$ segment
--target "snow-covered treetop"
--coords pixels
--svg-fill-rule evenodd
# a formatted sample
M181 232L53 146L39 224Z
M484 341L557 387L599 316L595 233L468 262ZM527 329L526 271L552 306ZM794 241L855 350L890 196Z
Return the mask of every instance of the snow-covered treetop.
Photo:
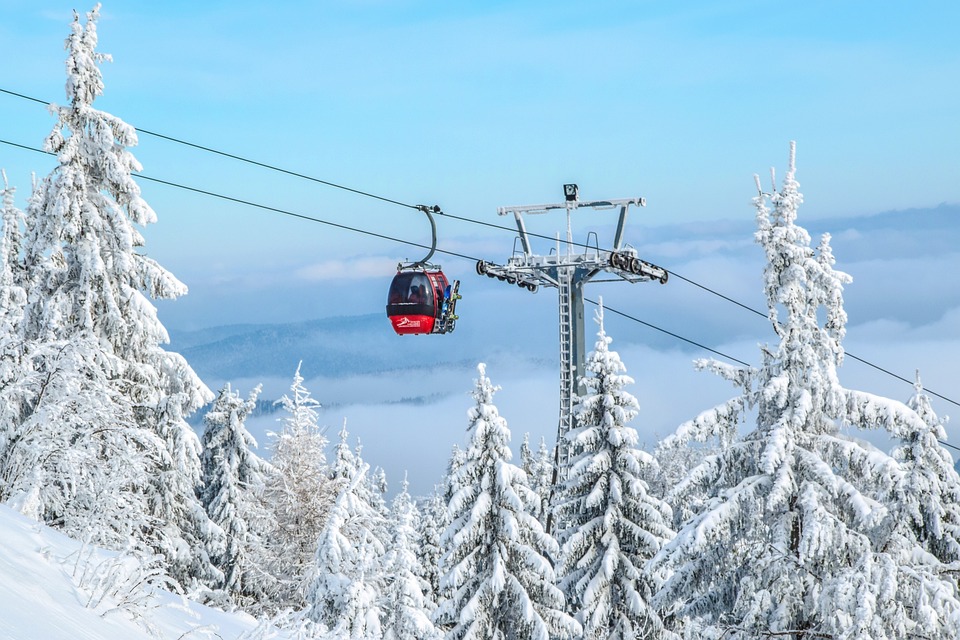
M914 393L908 401L907 406L914 410L927 426L930 427L931 433L937 438L941 440L946 439L946 435L945 426L949 420L949 416L938 416L934 410L929 396L924 390L921 380L919 369L915 373Z
M830 430L834 426L829 419L841 417L847 394L839 384L836 369L842 362L846 315L843 309L843 286L853 280L850 276L833 268L834 259L827 234L822 238L817 251L812 248L809 233L796 223L798 209L803 200L795 174L795 143L791 142L788 169L781 188L777 191L775 181L772 194L759 193L754 199L757 223L756 240L765 252L764 286L768 307L768 316L780 341L775 351L765 351L760 387L764 390L755 397L762 413L768 413L767 408L793 406L798 410L797 417L808 422L804 429L813 431ZM811 404L823 409L825 413L803 409ZM818 414L827 420L808 420ZM824 326L820 326L820 316L825 316ZM773 207L772 212L767 206L768 197ZM801 393L799 397L786 398Z
M625 373L626 368L618 353L609 349L612 338L606 334L604 326L604 311L602 297L595 312L595 320L598 326L597 341L585 367L586 371L593 374L585 376L580 380L587 391L585 398L595 393L599 398L593 402L601 402L606 413L605 420L610 424L624 425L637 416L639 407L636 398L622 389L626 386L634 383L634 379ZM592 408L589 402L580 402L580 412L589 412ZM623 433L633 432L633 440L629 445L636 445L638 441L635 430L628 427Z
M229 429L236 432L250 446L256 449L257 445L255 438L247 431L244 423L248 416L255 410L257 399L262 390L262 385L258 385L252 389L247 399L242 399L239 393L232 389L231 385L228 381L219 392L213 406L204 416L204 422L208 429Z
M98 39L96 24L101 6L99 2L87 15L86 27L80 25L79 14L75 11L70 34L66 40L65 48L71 53L66 62L67 78L66 90L67 96L74 108L92 105L95 98L103 93L104 85L98 63L112 60L111 55L95 52Z
M97 41L96 23L99 16L99 3L87 16L87 22L81 26L79 15L75 13L70 35L65 42L67 52L66 69L67 73L66 90L69 106L65 107L52 105L51 110L58 118L58 123L45 142L45 150L57 154L62 165L80 163L89 173L92 183L103 182L107 190L128 213L132 222L141 225L156 222L156 214L140 196L140 190L129 174L140 171L142 166L125 147L135 146L138 141L135 128L115 116L95 109L92 105L95 98L103 93L104 86L99 63L112 60L111 56L96 51ZM143 240L136 232L131 238L133 246L142 246ZM103 153L109 149L113 153Z
M287 415L279 419L284 426L283 433L287 435L299 436L307 434L316 428L318 420L318 410L322 405L312 397L310 393L303 384L304 380L301 374L302 360L298 365L290 388L291 396L285 394L274 404L281 404Z
M824 306L829 314L825 327L831 343L822 345L836 356L831 359L838 365L842 360L841 341L845 331L846 315L843 311L842 285L852 282L852 278L847 274L833 269L834 260L828 234L823 235L817 253L811 247L811 240L807 230L795 223L799 207L803 200L795 174L795 142L791 142L788 169L781 188L777 189L774 181L772 194L764 194L760 188L759 177L755 177L759 193L754 199L757 223L756 240L764 249L768 261L763 273L770 320L781 339L791 335L795 341L815 337L821 342L817 322L817 307ZM778 311L783 308L787 317L781 322ZM768 197L773 207L772 212L766 205Z
M361 468L362 462L358 456L354 454L349 445L349 435L346 418L344 417L341 429L338 433L338 441L334 451L334 460L331 472L332 478L344 482L350 481L356 473L357 469Z
M477 367L479 377L471 394L476 403L468 412L469 425L468 436L472 443L480 442L489 437L496 439L496 447L504 453L504 460L508 462L513 458L509 448L510 433L507 427L506 420L500 416L498 410L493 401L494 395L500 389L499 385L494 385L486 375L485 364L480 362ZM468 457L475 456L477 452L468 452Z
M24 237L24 260L32 279L27 287L35 290L25 308L25 337L52 340L80 331L111 343L113 352L126 359L164 358L156 346L168 342L167 332L157 318L155 307L144 297L172 299L187 293L186 286L155 261L138 250L146 243L137 227L156 222L156 214L143 199L133 174L143 168L127 148L137 144L135 129L117 117L94 108L91 103L104 89L98 64L110 57L96 52L98 9L92 10L83 26L76 15L67 41L67 106L50 106L57 120L43 147L57 156L58 166L36 186L27 208L27 227ZM191 380L190 386L199 387L199 380ZM203 401L212 396L205 388Z

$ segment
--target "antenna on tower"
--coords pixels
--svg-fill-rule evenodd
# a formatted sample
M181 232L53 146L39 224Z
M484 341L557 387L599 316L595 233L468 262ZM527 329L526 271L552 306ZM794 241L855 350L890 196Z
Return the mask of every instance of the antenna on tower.
M579 198L579 187L575 184L564 184L563 189L565 199L563 203L498 207L499 216L513 215L518 229L522 251L514 253L503 266L481 260L476 265L477 273L528 289L535 293L541 286L558 288L560 353L560 414L558 428L554 485L560 480L559 474L570 454L565 437L573 426L572 405L579 388L578 378L584 374L585 350L584 302L583 286L602 273L612 274L620 280L632 283L654 281L667 283L668 275L666 269L640 259L633 247L622 245L629 206L646 206L643 197L582 202ZM582 253L574 253L575 246L572 239L571 215L579 209L619 209L619 218L611 250L601 250L598 246L584 246ZM549 213L556 210L564 210L567 216L566 251L561 251L559 237L555 251L544 257L533 253L523 216Z

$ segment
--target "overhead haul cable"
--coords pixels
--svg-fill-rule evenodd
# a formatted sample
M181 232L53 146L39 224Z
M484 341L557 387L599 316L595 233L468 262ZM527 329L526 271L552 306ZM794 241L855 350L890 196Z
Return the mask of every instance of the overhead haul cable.
M273 165L145 129L140 129L135 127L137 131L158 138L263 168L399 206L420 211L423 205L411 204L321 179ZM766 314L715 290L669 269L664 269L668 274L702 290L763 318L768 318ZM186 186L150 178L137 174L145 179L243 204L254 206L295 217L304 217L299 214L271 208ZM515 228L438 211L437 214L453 219L513 233L517 232ZM853 359L903 382L913 385L913 381L856 355L846 350L846 355ZM409 242L319 219L314 221L333 226L424 248L430 248L425 245ZM0 92L46 106L52 103L20 93L0 88ZM960 403L930 389L924 389L927 393L958 406ZM595 248L586 244L564 239L562 243L576 247L590 249ZM23 145L5 141L0 141L12 146L43 153L47 152ZM528 231L529 236L556 242L556 238ZM443 253L459 257L465 256L442 250L437 250Z
M137 174L137 178L234 203L329 226L419 248L430 249L431 246L360 228L333 222L320 218L246 200L141 174ZM631 319L639 323L724 358L749 366L747 363L697 342L628 315L615 309L604 306L611 312ZM479 258L456 252L437 248L436 252L464 259L475 263ZM0 143L15 147L48 155L54 155L49 152L1 139Z

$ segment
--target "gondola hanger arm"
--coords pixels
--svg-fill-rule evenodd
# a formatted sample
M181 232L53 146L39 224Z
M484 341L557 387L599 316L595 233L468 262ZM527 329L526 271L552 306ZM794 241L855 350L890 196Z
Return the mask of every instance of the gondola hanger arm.
M412 268L417 268L424 267L428 265L436 250L437 242L437 237L436 224L432 213L441 213L441 208L437 205L421 205L415 205L416 209L426 214L431 226L431 247L429 253L422 259L409 265Z

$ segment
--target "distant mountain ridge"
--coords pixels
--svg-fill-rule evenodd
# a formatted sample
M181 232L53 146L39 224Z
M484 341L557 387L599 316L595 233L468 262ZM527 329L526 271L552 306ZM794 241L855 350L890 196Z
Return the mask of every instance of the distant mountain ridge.
M357 316L342 316L285 324L260 324L230 325L191 331L171 331L170 350L181 353L202 378L236 378L254 375L267 376L289 376L301 360L309 361L313 372L318 375L351 375L404 369L417 366L432 366L442 362L447 365L462 362L469 364L471 359L458 357L447 348L448 343L429 337L399 337L393 334L383 316L377 313ZM417 341L416 349L398 349L397 341Z

